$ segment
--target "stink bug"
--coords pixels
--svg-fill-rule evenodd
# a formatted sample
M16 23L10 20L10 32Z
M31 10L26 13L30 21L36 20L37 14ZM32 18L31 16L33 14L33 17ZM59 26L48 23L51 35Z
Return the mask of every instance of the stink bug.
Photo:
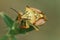
M17 19L16 20L18 24L19 22L21 26L19 27L21 28L25 28L26 29L31 27L28 25L33 24L32 25L36 30L40 30L36 27L34 27L36 26L44 24L47 20L46 15L41 11L35 8L34 8L27 6L26 5L26 9L24 14L15 10L16 9L10 8L15 11L18 15ZM21 16L21 14L22 14L22 15ZM22 21L24 22L21 22ZM29 23L30 23L31 24L29 24ZM33 26L33 25L34 25L34 26Z

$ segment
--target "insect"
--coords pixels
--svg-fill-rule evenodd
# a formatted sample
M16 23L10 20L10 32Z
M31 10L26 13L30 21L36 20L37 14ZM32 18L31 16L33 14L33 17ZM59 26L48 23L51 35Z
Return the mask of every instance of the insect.
M35 26L43 25L47 21L46 15L43 12L35 8L32 8L32 7L26 6L25 13L24 14L15 10L15 9L11 8L13 10L18 14L18 17L17 17L17 23L20 23L22 25L20 26L21 28L25 28L26 29L31 27L29 25L32 24L32 25L35 25L35 26L33 26L36 30L40 30L36 27ZM28 22L30 22L28 23ZM23 21L24 20L24 21ZM22 22L21 22L22 21ZM21 23L20 22L21 22ZM29 23L30 23L30 24Z

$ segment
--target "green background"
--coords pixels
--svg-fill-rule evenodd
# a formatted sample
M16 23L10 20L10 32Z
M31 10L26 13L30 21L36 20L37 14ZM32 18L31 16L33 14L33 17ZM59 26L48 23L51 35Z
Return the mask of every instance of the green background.
M60 13L59 15L60 11L59 8L60 10L60 0L0 0L0 13L1 11L6 12L6 14L10 16L14 21L17 15L15 12L10 9L11 7L17 9L15 10L22 11L22 13L25 9L25 6L28 5L32 7L36 8L42 11L46 14L48 20L47 23L40 27L40 31L39 32L35 31L35 30L28 33L24 35L25 34L21 35L23 34L17 35L17 40L60 40L60 24L59 26L60 22L59 20L60 20L59 16L60 18ZM8 29L6 26L7 26L4 22L2 18L0 16L0 37L1 37L7 33Z

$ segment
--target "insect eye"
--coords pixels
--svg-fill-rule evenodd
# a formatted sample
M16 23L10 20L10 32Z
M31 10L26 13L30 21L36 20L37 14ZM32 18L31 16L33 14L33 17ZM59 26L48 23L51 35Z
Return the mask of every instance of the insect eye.
M40 17L44 17L43 14L40 14Z

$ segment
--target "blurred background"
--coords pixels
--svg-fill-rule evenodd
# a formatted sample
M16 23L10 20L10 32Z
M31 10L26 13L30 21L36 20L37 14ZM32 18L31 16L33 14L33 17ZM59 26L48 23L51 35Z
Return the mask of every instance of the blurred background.
M26 4L27 5L28 5L32 7L36 8L42 11L46 14L48 20L47 23L40 27L40 31L39 32L35 31L35 30L28 33L24 35L24 34L17 35L17 40L60 40L60 17L59 19L60 15L59 12L60 14L60 0L0 0L0 12L3 11L4 12L14 20L15 20L15 19L17 15L15 12L10 9L11 8L15 8L16 10L24 12ZM4 22L4 21L0 16L0 37L1 37L6 34L8 30L7 26Z

